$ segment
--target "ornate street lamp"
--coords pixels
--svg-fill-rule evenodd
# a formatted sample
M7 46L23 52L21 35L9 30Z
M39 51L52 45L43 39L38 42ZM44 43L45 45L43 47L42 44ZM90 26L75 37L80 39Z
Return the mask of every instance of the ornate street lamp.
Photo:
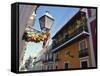
M54 18L50 15L48 11L46 11L46 13L42 16L39 18L39 22L40 24L41 30L46 32L50 30L53 24L54 20Z
M51 16L47 10L46 13L42 16L39 18L39 21L41 29L42 32L45 33L44 38L43 47L45 47L47 42L50 37L50 33L49 32L53 24L54 20L54 17L53 19L52 14Z
M43 46L44 48L47 42L50 37L50 32L49 32L53 24L54 20L54 18L50 15L48 11L46 11L46 13L42 16L39 18L39 21L41 29L42 32L39 31L39 32L30 31L30 30L34 28L31 28L27 29L27 32L26 30L23 36L23 39L28 42L31 42L29 41L37 43L41 41L43 41ZM28 30L29 30L29 31L28 31Z

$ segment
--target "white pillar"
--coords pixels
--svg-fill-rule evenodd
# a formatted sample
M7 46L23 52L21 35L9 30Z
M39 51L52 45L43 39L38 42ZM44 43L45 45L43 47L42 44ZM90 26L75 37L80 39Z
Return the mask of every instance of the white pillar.
M91 58L92 66L90 67L96 67L95 59L93 46L92 36L91 32L90 21L88 14L88 12L87 8L83 8L82 11L86 13L87 23L88 30L90 34L89 37L89 42L91 54Z

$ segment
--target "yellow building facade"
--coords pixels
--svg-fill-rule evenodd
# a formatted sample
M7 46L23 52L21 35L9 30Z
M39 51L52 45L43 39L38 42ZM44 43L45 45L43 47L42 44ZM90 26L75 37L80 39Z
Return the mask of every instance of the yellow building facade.
M87 21L85 12L83 12L79 11L72 19L71 17L71 20L60 29L53 38L53 44L52 51L54 55L54 63L53 67L54 65L53 69L71 69L84 68L88 68L92 66L91 63L91 51L89 41L89 34L87 25Z
M68 69L66 68L71 69L78 68L82 68L82 65L84 62L85 60L87 64L87 69L90 65L91 67L91 63L90 50L89 42L88 38L84 38L84 39L78 41L67 46L63 48L57 52L53 53L55 54L58 54L58 59L55 59L54 66L55 69ZM85 42L86 46L85 45L86 49L88 49L86 53L88 54L85 56L80 56L81 52L80 54L80 44L83 42ZM86 66L83 65L85 68ZM84 52L83 53L84 55Z

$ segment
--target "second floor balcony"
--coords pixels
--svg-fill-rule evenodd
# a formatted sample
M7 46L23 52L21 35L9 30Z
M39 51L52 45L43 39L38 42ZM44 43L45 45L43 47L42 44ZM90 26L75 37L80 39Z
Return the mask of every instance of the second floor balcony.
M81 36L85 36L84 37L89 35L87 25L83 25L85 26L81 26L72 33L67 35L66 37L62 38L62 40L60 41L56 41L56 43L53 43L52 50L54 50L55 52L56 48L59 48L57 47L61 46L66 43L68 43L72 41L73 41ZM56 40L57 40L57 39L56 38Z
M45 63L49 62L53 62L54 61L52 56L52 58L48 58L46 57L41 61Z
M79 51L79 58L84 57L89 55L88 52L88 48L86 48L84 49Z

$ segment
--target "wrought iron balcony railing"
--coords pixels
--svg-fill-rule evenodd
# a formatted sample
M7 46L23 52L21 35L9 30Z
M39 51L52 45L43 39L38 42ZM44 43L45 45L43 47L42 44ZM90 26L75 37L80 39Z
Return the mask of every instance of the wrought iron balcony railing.
M46 59L42 60L44 63L49 62L53 62L53 58L47 58L49 59L44 58Z
M79 51L79 58L84 57L89 55L88 52L88 48L86 48L84 49Z
M83 32L83 31L88 32L88 29L86 24L85 26L81 26L77 29L71 34L64 38L60 41L56 41L58 42L54 45L53 45L52 49L53 49L61 45L67 41L78 35Z

